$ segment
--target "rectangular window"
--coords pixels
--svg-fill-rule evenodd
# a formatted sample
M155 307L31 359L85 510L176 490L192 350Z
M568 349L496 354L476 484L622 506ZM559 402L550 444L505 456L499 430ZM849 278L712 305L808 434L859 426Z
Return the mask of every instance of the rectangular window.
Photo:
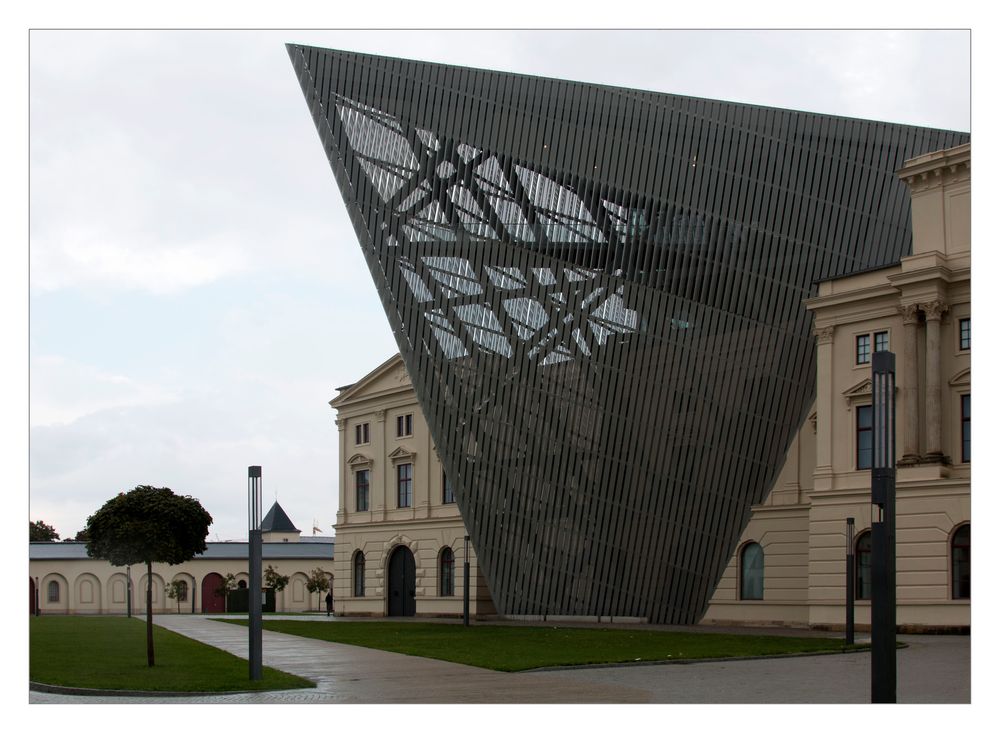
M356 438L356 445L368 444L370 442L369 423L362 423L355 426Z
M868 333L856 336L856 364L868 364L871 360L871 337Z
M889 351L889 333L886 331L882 331L874 333L874 351L876 352Z
M959 350L969 350L971 347L971 318L963 318L959 320Z
M356 491L356 511L368 511L369 507L369 470L360 470L355 473Z
M412 435L412 414L403 415L397 416L397 437L404 437Z
M397 465L397 496L398 500L397 504L399 508L407 508L411 506L412 502L412 464L407 463Z
M857 407L856 417L857 421L856 434L857 470L872 469L872 405L866 405Z
M971 394L961 395L961 422L962 440L961 459L963 463L967 463L971 461Z
M446 474L442 474L443 478L443 488L442 503L446 504L455 503L453 488Z

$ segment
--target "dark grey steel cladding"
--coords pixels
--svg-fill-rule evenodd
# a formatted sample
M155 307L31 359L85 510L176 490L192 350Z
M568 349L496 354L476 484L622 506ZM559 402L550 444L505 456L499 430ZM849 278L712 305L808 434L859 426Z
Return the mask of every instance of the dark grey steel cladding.
M639 616L661 624L697 622L755 505L765 498L814 396L814 339L803 303L817 280L893 262L910 250L909 199L893 173L908 157L965 142L966 134L290 45L289 53L499 612L503 613Z

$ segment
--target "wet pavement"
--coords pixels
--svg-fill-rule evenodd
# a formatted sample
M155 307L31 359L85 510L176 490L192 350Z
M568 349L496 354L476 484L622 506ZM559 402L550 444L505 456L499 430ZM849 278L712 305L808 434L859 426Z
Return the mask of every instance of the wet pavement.
M867 703L870 699L870 654L862 653L673 664L589 668L513 673L498 672L465 665L264 631L264 664L317 682L311 689L177 697L124 697L108 695L69 695L30 691L29 703L81 704L136 703L174 704L235 703L275 704L322 703ZM899 636L908 646L897 653L899 703L969 703L971 694L970 636ZM156 616L158 625L247 658L247 628L218 622L199 615ZM757 630L739 629L738 633L789 634L816 633L768 628ZM334 622L337 618L294 616L297 621ZM705 634L727 630L699 627Z

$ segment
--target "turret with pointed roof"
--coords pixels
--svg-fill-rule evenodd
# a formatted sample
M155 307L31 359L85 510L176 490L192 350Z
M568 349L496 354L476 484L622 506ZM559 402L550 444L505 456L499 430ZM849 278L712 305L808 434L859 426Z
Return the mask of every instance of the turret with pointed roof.
M276 500L263 519L261 524L262 538L264 542L299 542L301 531L297 529Z

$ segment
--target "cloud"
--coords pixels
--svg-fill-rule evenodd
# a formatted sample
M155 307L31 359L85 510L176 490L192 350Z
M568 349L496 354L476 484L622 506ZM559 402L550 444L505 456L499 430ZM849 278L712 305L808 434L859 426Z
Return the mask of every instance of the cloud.
M35 33L32 45L31 133L31 288L38 293L73 287L90 291L137 290L166 295L248 273L307 268L327 262L334 237L332 223L346 224L346 217L330 217L331 206L313 207L300 191L325 192L330 204L336 204L334 183L321 156L316 156L310 123L285 52L276 35L271 43L250 43L247 34L147 33L77 33ZM210 61L220 53L240 63L224 64ZM135 35L148 43L137 49Z
M118 373L111 372L61 356L43 355L31 359L31 386L30 421L33 427L71 423L85 415L113 408L165 404L176 398L176 394L163 384L150 381L140 381Z
M142 484L165 486L197 498L214 517L212 532L227 540L246 536L246 469L249 464L265 466L264 503L269 506L276 495L300 529L307 533L315 516L324 527L334 523L336 508L336 431L332 411L318 400L310 415L302 415L300 395L293 400L276 385L259 385L248 400L245 381L229 387L193 392L167 404L103 409L68 423L31 428L31 517L54 524L61 533L74 533L84 525L86 517L117 492Z
M155 294L168 294L246 272L249 268L247 253L224 238L215 242L205 238L173 246L148 241L148 237L131 239L128 243L104 237L108 233L75 228L58 234L33 240L31 263L32 272L31 285L36 294L72 286L98 289L117 288L148 291Z

